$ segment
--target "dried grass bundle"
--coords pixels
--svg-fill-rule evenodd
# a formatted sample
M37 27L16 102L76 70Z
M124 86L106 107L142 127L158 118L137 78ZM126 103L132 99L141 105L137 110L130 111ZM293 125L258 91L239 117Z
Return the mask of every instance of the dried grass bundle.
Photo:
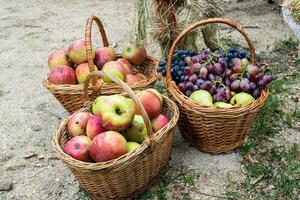
M290 0L288 4L288 7L290 11L290 14L295 22L299 24L300 22L300 0Z

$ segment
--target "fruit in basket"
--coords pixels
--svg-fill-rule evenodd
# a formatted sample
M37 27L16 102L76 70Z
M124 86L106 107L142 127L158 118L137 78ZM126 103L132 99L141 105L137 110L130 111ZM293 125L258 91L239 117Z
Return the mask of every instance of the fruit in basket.
M48 80L50 83L57 84L76 84L76 77L75 72L71 67L64 65L60 65L53 69L48 76Z
M213 99L211 95L208 91L204 90L196 90L198 91L195 91L190 95L190 99L200 104L201 105L208 106L212 106L213 104Z
M169 118L165 115L164 114L160 114L159 116L151 120L151 123L153 131L156 132L162 128L168 123L169 123Z
M152 90L144 90L137 93L137 94L141 103L145 109L147 113L149 118L152 119L156 117L160 114L162 107L162 103L160 97L155 94L157 93L150 91Z
M215 107L220 108L230 108L234 106L228 103L220 102L215 102L214 105Z
M115 61L117 58L116 53L114 49L109 47L103 47L101 48L97 48L95 52L95 60L94 58L95 63L100 70L104 64L110 61Z
M107 130L114 131L121 131L125 129L129 126L132 121L134 117L135 109L133 102L125 97L121 95L117 94L113 95L107 96L100 96L96 98L92 105L92 110L93 114L98 116L100 117L102 126Z
M123 58L118 58L117 61L118 62L122 64L128 66L126 67L132 68L132 65L131 64L127 59Z
M146 89L154 93L159 99L162 104L163 102L163 98L160 92L157 90L153 88L150 88Z
M92 115L91 113L85 112L77 112L79 113L74 113L70 118L68 122L67 127L68 131L71 136L85 135L86 133L86 129L87 123L90 118Z
M148 78L144 75L145 74L140 73L135 74L141 78L141 80L144 80Z
M131 83L138 82L142 80L143 79L139 78L141 77L135 74L127 74L126 77L125 81L126 79L126 83Z
M106 130L101 124L101 120L99 116L91 116L88 121L86 127L86 135L90 138L92 139L97 135L106 131Z
M134 44L129 43L125 45L122 52L122 57L126 59L133 65L137 66L143 64L147 56L147 54L146 49L142 46L135 44Z
M89 148L92 141L89 137L82 135L78 136L76 136L71 139L68 141L66 143L64 147L64 152L69 155L73 158L78 160L86 162L91 160L89 153Z
M127 142L127 147L128 153L135 150L136 149L141 145L135 142Z
M123 81L125 80L126 76L127 73L125 68L122 64L115 61L112 61L105 63L103 67L102 68L103 71L111 74L117 77ZM103 77L103 81L107 83L112 83L113 81L106 77Z
M69 58L71 59L73 63L77 65L87 62L86 45L86 41L84 39L80 39L75 41L69 46L68 51ZM92 54L94 60L95 53L93 49L92 48Z
M233 96L230 101L230 104L240 106L242 106L250 104L256 100L249 94L244 92L240 92L242 93L239 93Z
M97 162L104 162L115 159L127 153L128 152L127 147L127 142L125 138L119 133L114 131L107 131L105 132L97 135L91 142L89 152L92 159Z
M147 134L147 130L142 116L140 115L135 115L133 121L132 121L127 129L125 129L123 133L127 141L137 142L138 143L142 143L144 140Z
M90 71L88 63L83 63L79 65L78 65L75 70L76 75L78 83L81 84L83 84L85 81L87 77L90 73ZM94 65L94 71L97 71L98 70L97 66Z
M68 54L66 50L58 50L54 52L48 57L48 66L50 70L51 70L60 65L64 65L71 66L71 62L69 61Z

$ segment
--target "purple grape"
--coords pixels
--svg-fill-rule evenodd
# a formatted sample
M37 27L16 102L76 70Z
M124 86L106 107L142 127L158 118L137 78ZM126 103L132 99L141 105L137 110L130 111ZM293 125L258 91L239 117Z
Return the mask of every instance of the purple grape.
M179 90L183 92L186 90L186 87L184 83L179 83L178 86Z
M224 82L226 86L230 87L231 83L231 81L227 78L225 78Z
M186 66L184 70L186 74L191 75L193 74L193 71L191 67L189 66L187 66L187 68Z
M226 69L225 72L225 76L229 78L232 74L232 70L228 69Z
M212 85L211 81L205 81L201 86L200 88L205 90L209 90L212 86Z
M247 72L251 75L249 76L254 76L258 74L260 72L260 68L256 66L252 65L254 64L249 64L247 67Z
M197 83L196 81L198 87L200 87L204 82L204 80L202 79L197 79Z
M215 70L214 69L213 65L209 64L205 67L209 70L207 71L211 73Z
M238 90L240 87L240 82L242 81L238 80L236 80L232 82L230 87L232 91L233 90L235 91Z
M193 86L192 90L195 91L199 89L200 88L196 85L193 85Z
M188 81L189 80L189 76L187 74L184 78L185 81Z
M225 92L225 97L228 102L232 97L231 92L231 90L230 89L226 89Z
M195 63L193 64L198 63L200 62L200 60L198 56L193 56L192 59L192 63Z
M243 79L240 83L240 87L242 91L246 92L250 90L250 86L248 81L244 80Z
M218 75L215 75L215 80L217 81L221 81L222 79L222 77Z
M185 95L189 97L192 93L192 91L191 90L187 90L186 92L185 90Z
M272 76L268 75L264 75L263 74L262 79L266 85L270 83L272 80Z
M261 93L260 89L256 89L252 92L252 96L256 99L259 98L259 97Z
M250 79L251 81L256 83L259 82L260 78L261 80L261 75L259 74L257 74L253 76L250 75Z
M216 93L216 86L214 85L212 85L211 88L210 87L208 91L210 92L211 96L212 95Z
M193 83L192 82L188 82L184 85L186 86L186 90L191 90L193 86Z
M231 61L232 65L235 66L240 66L241 64L241 59L237 58L233 58Z
M215 63L214 66L214 71L217 73L215 74L221 75L223 72L223 70L220 63Z
M231 80L229 81L234 81L238 79L238 74L232 74L229 79Z
M257 82L257 86L260 88L265 88L266 84L263 80L261 80Z
M199 78L204 79L206 79L208 75L208 71L206 67L201 67L199 74Z
M252 90L256 89L257 85L256 87L256 83L252 82L249 83L251 84L249 84L251 89L254 89Z
M211 81L215 81L215 76L214 75L210 73L209 75L208 73L208 79Z
M201 69L201 64L200 63L196 63L191 66L191 67L193 71L193 72L198 71L199 71L200 67Z
M206 48L202 51L206 54L210 54L211 51L210 48Z
M242 73L243 72L243 68L240 66L234 66L230 69L232 69L233 73Z
M197 75L195 74L193 74L193 75L189 77L189 81L193 83L196 83L197 79Z

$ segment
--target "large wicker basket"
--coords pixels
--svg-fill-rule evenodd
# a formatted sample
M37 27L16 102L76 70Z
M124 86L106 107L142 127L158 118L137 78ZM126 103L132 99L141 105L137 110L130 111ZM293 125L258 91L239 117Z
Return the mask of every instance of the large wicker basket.
M255 64L255 51L252 43L248 36L236 22L232 20L220 18L213 18L200 21L191 25L181 32L174 42L169 52L167 66L167 72L165 80L169 96L174 100L179 107L180 113L179 127L182 135L193 146L202 151L216 154L219 153L227 152L241 145L255 120L268 96L268 90L263 90L261 96L253 103L249 105L240 107L235 107L228 109L221 109L202 106L192 101L179 90L176 84L172 79L171 74L171 59L177 44L184 36L196 28L211 23L224 23L238 30L244 37L249 45L250 57L250 62Z
M123 88L127 95L132 98L141 112L147 128L148 136L138 149L117 159L103 163L89 163L76 160L63 152L64 145L69 138L67 127L68 119L62 122L53 137L53 145L60 158L67 164L82 187L96 199L125 199L132 198L145 191L150 184L154 181L155 177L159 175L163 168L168 162L173 141L174 129L179 117L179 110L175 103L163 95L163 108L162 112L170 118L170 122L164 127L157 132L153 133L149 119L145 111L134 92L122 81L103 72L99 71L90 75L89 78L96 76L103 75L107 76ZM90 105L79 110L80 111L90 111Z
M67 84L53 84L48 81L46 76L43 81L43 86L49 90L55 97L64 107L69 113L72 113L79 109L83 107L83 101L82 96L83 84L73 84L75 85ZM132 83L128 83L129 87L135 90L142 90L146 88L153 86L157 79L158 75L156 69L158 62L156 59L150 56L147 56L146 60L141 66L135 67L135 70L144 74L147 78L138 82ZM87 54L90 71L92 72L94 71L94 67L92 55L92 51L91 34L93 21L95 21L98 26L100 34L102 38L104 48L109 46L106 34L100 19L95 16L90 16L87 21L85 33L85 37L87 46ZM101 92L103 94L114 94L122 92L122 88L118 85L114 83L102 83ZM97 90L92 83L89 88L89 97L91 100L96 98L99 94L93 91Z

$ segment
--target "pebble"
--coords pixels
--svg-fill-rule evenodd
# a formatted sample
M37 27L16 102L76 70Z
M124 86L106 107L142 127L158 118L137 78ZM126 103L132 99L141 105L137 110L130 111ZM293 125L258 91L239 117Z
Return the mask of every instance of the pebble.
M41 129L42 128L38 125L32 125L31 128L33 131L40 131Z
M30 153L22 157L25 159L27 159L38 156L38 154L34 153Z
M42 154L38 156L38 159L44 159L44 155Z
M13 187L13 183L9 181L1 180L0 181L0 191L10 191Z

